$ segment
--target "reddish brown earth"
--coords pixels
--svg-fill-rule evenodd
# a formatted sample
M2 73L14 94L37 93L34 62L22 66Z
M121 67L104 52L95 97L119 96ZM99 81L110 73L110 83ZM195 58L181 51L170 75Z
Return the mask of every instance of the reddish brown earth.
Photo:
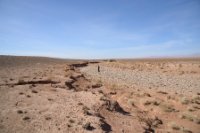
M38 132L44 133L67 132L74 133L81 132L95 132L99 133L104 132L125 133L156 132L163 133L168 132L199 133L200 129L200 58L180 59L159 59L103 61L96 62L75 60L69 60L48 58L36 57L22 57L0 56L0 132L5 133L11 133L16 132L25 133L29 132L33 133ZM97 71L98 64L100 67L100 72Z

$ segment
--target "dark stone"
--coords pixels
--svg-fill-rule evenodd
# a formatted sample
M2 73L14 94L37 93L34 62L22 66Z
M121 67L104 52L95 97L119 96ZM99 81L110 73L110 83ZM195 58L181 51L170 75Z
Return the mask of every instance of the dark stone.
M27 116L22 119L24 120L30 120L30 117Z
M32 93L39 93L35 90L32 90Z
M18 114L22 114L24 112L22 110L18 110L17 112Z
M89 122L87 122L87 123L83 125L83 128L87 130L94 130L95 129L92 125L91 127L91 123Z

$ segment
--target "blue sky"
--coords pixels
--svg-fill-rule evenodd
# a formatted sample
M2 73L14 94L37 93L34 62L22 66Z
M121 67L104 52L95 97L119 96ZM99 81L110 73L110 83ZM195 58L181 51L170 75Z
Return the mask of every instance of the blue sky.
M23 55L46 56L68 58L132 58L174 56L200 55L200 0L0 0L0 54Z

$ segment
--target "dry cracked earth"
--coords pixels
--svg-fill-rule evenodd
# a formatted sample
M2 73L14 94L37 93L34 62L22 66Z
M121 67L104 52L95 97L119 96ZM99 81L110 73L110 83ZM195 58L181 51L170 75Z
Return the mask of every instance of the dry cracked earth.
M70 60L48 58L36 57L24 57L0 56L0 133L54 133L58 132L63 133L83 133L87 132L106 133L162 133L200 133L200 58L176 59L152 59L130 60L104 60L92 61ZM98 65L100 68L100 72L98 72Z

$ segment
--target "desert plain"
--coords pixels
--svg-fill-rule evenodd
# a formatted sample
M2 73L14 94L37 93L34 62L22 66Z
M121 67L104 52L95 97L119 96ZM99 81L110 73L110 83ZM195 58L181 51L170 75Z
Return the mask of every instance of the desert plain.
M200 133L200 58L172 58L142 59L90 60L71 60L41 57L9 56L0 56L0 133L84 133L88 132L103 133L173 133Z

